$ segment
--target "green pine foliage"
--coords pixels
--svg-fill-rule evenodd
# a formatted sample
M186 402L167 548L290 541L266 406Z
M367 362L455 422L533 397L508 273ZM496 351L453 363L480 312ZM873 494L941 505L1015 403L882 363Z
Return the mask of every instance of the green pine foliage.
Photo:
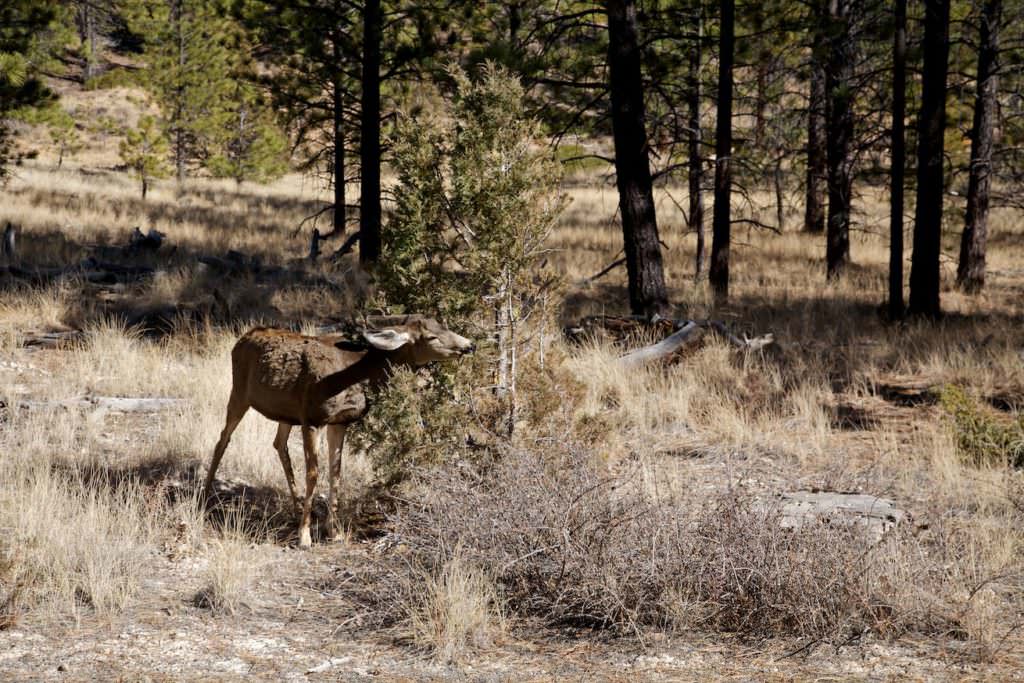
M229 110L230 124L218 138L215 152L208 161L206 165L212 175L219 177L233 178L239 183L244 181L267 182L277 179L287 172L288 140L277 124L268 108L263 105L252 86L238 82L236 86L236 95Z
M6 120L13 110L44 105L52 101L53 96L39 78L39 66L47 61L46 53L61 5L53 0L6 0L0 6L0 182L6 178L11 142Z
M947 385L940 393L940 404L949 416L959 452L966 462L976 465L1009 465L1015 467L1024 467L1024 414L1018 413L1013 420L999 419L983 407L962 388L955 385Z
M123 163L139 177L141 184L141 197L145 199L151 179L166 177L169 173L167 162L169 145L155 118L150 115L142 115L135 128L130 128L124 131L124 137L118 149Z
M168 141L179 182L192 170L218 158L224 141L230 138L236 117L237 77L244 63L243 42L239 27L227 15L225 7L216 0L133 0L127 12L131 29L145 40L144 56L147 68L146 84L161 111L159 123Z
M447 319L469 319L494 306L489 299L505 284L526 297L536 286L529 267L537 265L545 250L544 241L566 202L559 189L560 167L550 150L540 142L540 125L525 114L523 89L518 80L504 69L487 64L479 70L476 81L456 67L449 72L455 89L451 99L436 110L400 117L393 140L393 166L398 178L393 216L383 230L384 256L376 273L386 305L411 311L435 313Z

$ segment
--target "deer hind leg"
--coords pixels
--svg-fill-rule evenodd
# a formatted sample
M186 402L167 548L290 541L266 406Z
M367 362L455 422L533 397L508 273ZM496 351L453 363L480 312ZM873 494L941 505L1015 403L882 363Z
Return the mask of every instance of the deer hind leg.
M248 410L250 406L241 398L232 391L228 404L225 424L215 448L207 474L204 486L204 498L209 502L213 493L213 484L216 472L233 433Z
M297 490L294 473L290 456L288 449L288 440L291 432L292 426L281 421L278 425L278 430L274 442L274 446L277 452L283 468L291 498L297 516L300 515L302 510Z
M312 509L312 500L315 492L318 476L318 457L316 439L316 432L313 427L303 424L302 429L302 434L306 468L306 488L299 531L299 547L308 548L312 545L310 530Z
M329 463L328 525L328 537L332 540L337 540L340 536L340 531L337 510L337 501L340 491L340 478L343 455L344 442L347 426L342 424L332 424L327 427L327 439Z

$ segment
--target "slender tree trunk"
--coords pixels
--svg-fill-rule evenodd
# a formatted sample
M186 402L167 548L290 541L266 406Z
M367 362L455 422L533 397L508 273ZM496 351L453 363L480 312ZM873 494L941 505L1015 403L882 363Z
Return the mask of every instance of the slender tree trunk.
M825 198L827 171L827 153L825 127L826 71L825 67L826 59L825 37L822 28L827 15L824 9L826 0L813 0L812 20L815 24L815 28L812 32L813 40L810 68L810 84L808 108L808 133L806 189L804 231L815 233L823 233L825 229Z
M716 300L722 302L728 299L731 225L731 213L730 208L731 192L732 112L734 47L734 0L720 0L720 11L718 102L716 124L716 165L713 216L713 238L709 276Z
M382 18L380 0L366 0L364 10L364 35L362 81L362 110L360 155L361 171L360 218L360 261L364 264L376 262L379 258L381 243L381 199L380 82Z
M904 312L903 285L903 227L905 160L906 64L906 0L896 0L894 16L895 27L893 49L893 94L890 180L891 184L890 223L889 294L888 304L889 320L902 319Z
M946 85L948 70L948 34L950 10L950 0L925 0L923 55L922 98L918 124L918 175L908 313L936 317L940 315L940 256L944 187L944 146Z
M145 200L147 195L148 189L148 178L144 175L142 175L141 180L141 199Z
M182 192L186 173L186 162L187 150L186 133L184 127L184 101L185 95L184 86L181 81L185 71L186 60L185 31L183 25L184 18L183 13L182 0L175 0L171 14L176 33L178 53L179 85L177 85L174 118L174 151L177 183L179 193Z
M86 84L95 74L96 67L95 46L96 41L95 16L95 10L91 2L87 1L79 5L79 17L78 24L83 60L82 81Z
M829 0L829 53L826 71L826 112L828 184L828 211L826 247L827 279L833 280L841 276L850 259L849 231L851 219L853 158L852 153L853 125L852 105L853 95L852 75L854 56L854 49L850 25L850 15L853 0Z
M991 180L991 168L997 100L998 34L1002 11L1002 0L986 0L981 18L976 96L973 120L971 156L965 225L961 241L958 271L958 285L967 292L978 292L984 287L989 199Z
M689 53L688 68L689 91L687 95L688 107L688 126L689 130L688 151L689 223L688 228L696 233L695 279L699 280L703 274L706 257L703 196L701 187L703 172L701 149L702 135L700 115L701 77L700 71L702 58L703 36L702 6L699 0L691 4L696 39Z
M773 179L776 208L776 227L781 232L785 230L785 202L783 165L784 157L781 150L776 158L773 171Z
M668 306L648 156L640 54L636 22L636 6L634 0L607 0L609 40L609 67L616 174L623 231L630 304L633 313L647 315L664 312Z
M334 38L333 50L334 64L333 93L332 91L333 141L334 149L332 174L333 178L333 197L334 205L332 235L342 235L346 228L346 194L344 116L344 88L341 64L342 60L340 26Z

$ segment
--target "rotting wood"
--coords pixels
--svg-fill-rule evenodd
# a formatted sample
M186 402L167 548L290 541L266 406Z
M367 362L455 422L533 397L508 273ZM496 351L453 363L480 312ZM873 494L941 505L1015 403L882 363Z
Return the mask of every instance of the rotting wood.
M769 333L753 338L741 338L731 333L723 322L711 320L691 321L673 321L677 331L656 343L635 350L620 357L619 362L630 367L635 367L658 361L665 360L686 346L696 343L708 331L715 333L736 348L748 351L760 350L775 343L773 334Z
M695 343L702 337L705 329L700 323L690 321L676 332L657 343L635 350L619 358L620 363L629 367L636 367L664 359L676 352L684 346Z
M33 332L25 333L22 337L22 345L26 347L31 347L51 349L61 348L79 342L84 338L84 334L79 330L66 330L68 331L45 332Z
M835 523L860 525L876 542L892 528L909 519L908 513L897 507L893 501L867 494L814 491L800 491L781 493L780 526L786 529L797 529L812 523Z

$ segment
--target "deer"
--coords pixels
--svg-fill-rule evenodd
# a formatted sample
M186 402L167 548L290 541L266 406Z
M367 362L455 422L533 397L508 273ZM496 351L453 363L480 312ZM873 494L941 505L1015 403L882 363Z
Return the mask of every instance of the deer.
M205 500L212 501L214 477L234 431L250 407L279 425L273 444L280 460L299 522L299 548L309 548L312 544L310 529L312 500L318 479L317 435L320 429L326 428L329 467L328 539L336 540L336 497L340 484L341 459L347 427L362 418L368 410L368 391L386 384L393 367L418 367L432 362L449 360L475 351L475 344L429 317L412 315L375 318L362 332L365 348L336 336L308 336L284 329L257 327L244 334L232 349L232 384L224 426L214 450L204 487ZM306 470L306 491L300 503L287 443L292 429L295 425L301 428Z

